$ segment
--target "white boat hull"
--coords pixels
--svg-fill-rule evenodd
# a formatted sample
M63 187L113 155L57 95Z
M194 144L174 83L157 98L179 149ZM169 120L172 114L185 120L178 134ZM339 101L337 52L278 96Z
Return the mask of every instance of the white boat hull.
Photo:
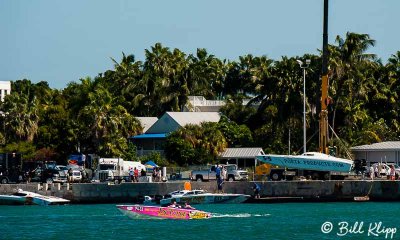
M20 189L15 193L10 195L0 195L0 205L43 205L41 206L49 205L53 205L66 204L70 202L69 200L57 197L51 196L46 196L42 195L32 192L24 191Z
M160 202L161 206L165 206L171 203L172 200L174 200L178 203L182 203L187 202L190 204L204 204L225 203L233 204L236 203L241 203L245 202L249 197L250 199L250 195L240 194L223 194L203 193L205 194L200 194L185 196L177 196L160 200Z
M339 158L320 153L306 153L302 155L274 155L270 154L257 156L257 159L263 162L268 164L275 165L292 169L301 169L308 170L325 171L346 172L350 172L353 165L353 161L351 160Z
M31 201L31 199L23 198L22 198L18 196L8 195L0 195L0 205L27 205L32 204Z

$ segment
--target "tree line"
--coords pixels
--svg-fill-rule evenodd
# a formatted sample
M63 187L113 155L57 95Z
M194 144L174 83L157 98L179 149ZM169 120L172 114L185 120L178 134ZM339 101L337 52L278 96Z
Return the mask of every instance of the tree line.
M70 83L62 90L50 88L47 82L33 83L27 79L12 81L12 93L0 104L2 129L0 136L3 152L22 152L25 160L53 159L63 162L69 154L76 152L95 153L103 157L120 157L134 158L135 148L126 141L128 137L142 133L142 127L136 117L159 117L167 111L181 111L188 102L188 96L203 96L207 99L225 100L226 104L221 110L223 117L219 123L188 126L168 136L166 146L166 161L173 164L186 165L212 161L218 153L227 147L261 147L268 153L290 153L300 152L303 144L303 70L295 60L311 60L306 77L306 95L308 150L318 150L318 128L321 87L321 55L306 54L302 56L286 57L276 60L263 56L244 55L235 61L219 59L200 47L195 54L186 54L178 49L171 49L158 43L145 51L145 61L138 61L133 54L127 55L123 52L121 61L110 58L115 67L93 77L88 77ZM400 51L396 52L384 63L375 55L368 52L376 43L369 35L348 32L344 38L337 36L335 43L329 46L329 94L331 99L329 107L329 124L340 138L340 143L346 147L383 141L399 140ZM330 131L331 145L340 144ZM252 99L247 105L242 104L244 99Z

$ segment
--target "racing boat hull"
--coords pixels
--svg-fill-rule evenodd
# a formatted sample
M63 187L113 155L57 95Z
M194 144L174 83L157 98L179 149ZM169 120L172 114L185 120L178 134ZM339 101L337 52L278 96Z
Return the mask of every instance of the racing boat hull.
M37 193L21 190L23 189L18 189L14 194L8 195L0 195L0 205L43 205L41 206L50 205L54 205L67 204L70 202L69 200L53 196L45 196Z
M274 155L270 154L257 156L257 159L263 162L268 164L275 165L292 169L299 169L310 170L323 171L346 172L350 172L353 165L353 161L347 159L339 158L324 154L320 153L309 152L301 155Z
M190 209L174 208L154 206L134 205L117 205L118 210L119 210L124 214L131 218L135 219L140 218L138 219L147 218L170 219L181 219L185 220L196 219L206 219L211 217L210 213L202 211Z

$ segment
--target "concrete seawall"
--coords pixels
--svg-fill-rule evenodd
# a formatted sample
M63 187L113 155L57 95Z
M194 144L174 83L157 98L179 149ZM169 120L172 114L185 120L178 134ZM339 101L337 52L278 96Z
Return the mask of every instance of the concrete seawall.
M351 201L356 197L368 195L371 201L400 201L400 181L379 181L354 180L350 181L302 181L258 182L262 188L261 193L261 197L274 198L298 198L304 201ZM8 194L13 192L18 188L39 193L45 195L51 195L65 198L70 200L74 203L126 203L138 201L138 199L146 195L152 196L163 195L173 191L183 189L185 185L183 181L173 181L164 183L129 183L113 184L101 183L79 184L55 184L49 185L31 184L12 184L0 185L0 194ZM254 190L252 190L253 182L225 182L223 188L225 193L240 193L252 195ZM215 192L217 188L215 182L191 182L192 189L203 189L211 192Z

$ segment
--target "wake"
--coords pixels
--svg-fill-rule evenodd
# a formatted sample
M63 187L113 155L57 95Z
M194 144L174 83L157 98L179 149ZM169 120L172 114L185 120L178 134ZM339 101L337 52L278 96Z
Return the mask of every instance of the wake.
M242 218L259 217L267 217L271 215L269 214L252 214L246 213L228 214L224 214L212 213L212 218Z

